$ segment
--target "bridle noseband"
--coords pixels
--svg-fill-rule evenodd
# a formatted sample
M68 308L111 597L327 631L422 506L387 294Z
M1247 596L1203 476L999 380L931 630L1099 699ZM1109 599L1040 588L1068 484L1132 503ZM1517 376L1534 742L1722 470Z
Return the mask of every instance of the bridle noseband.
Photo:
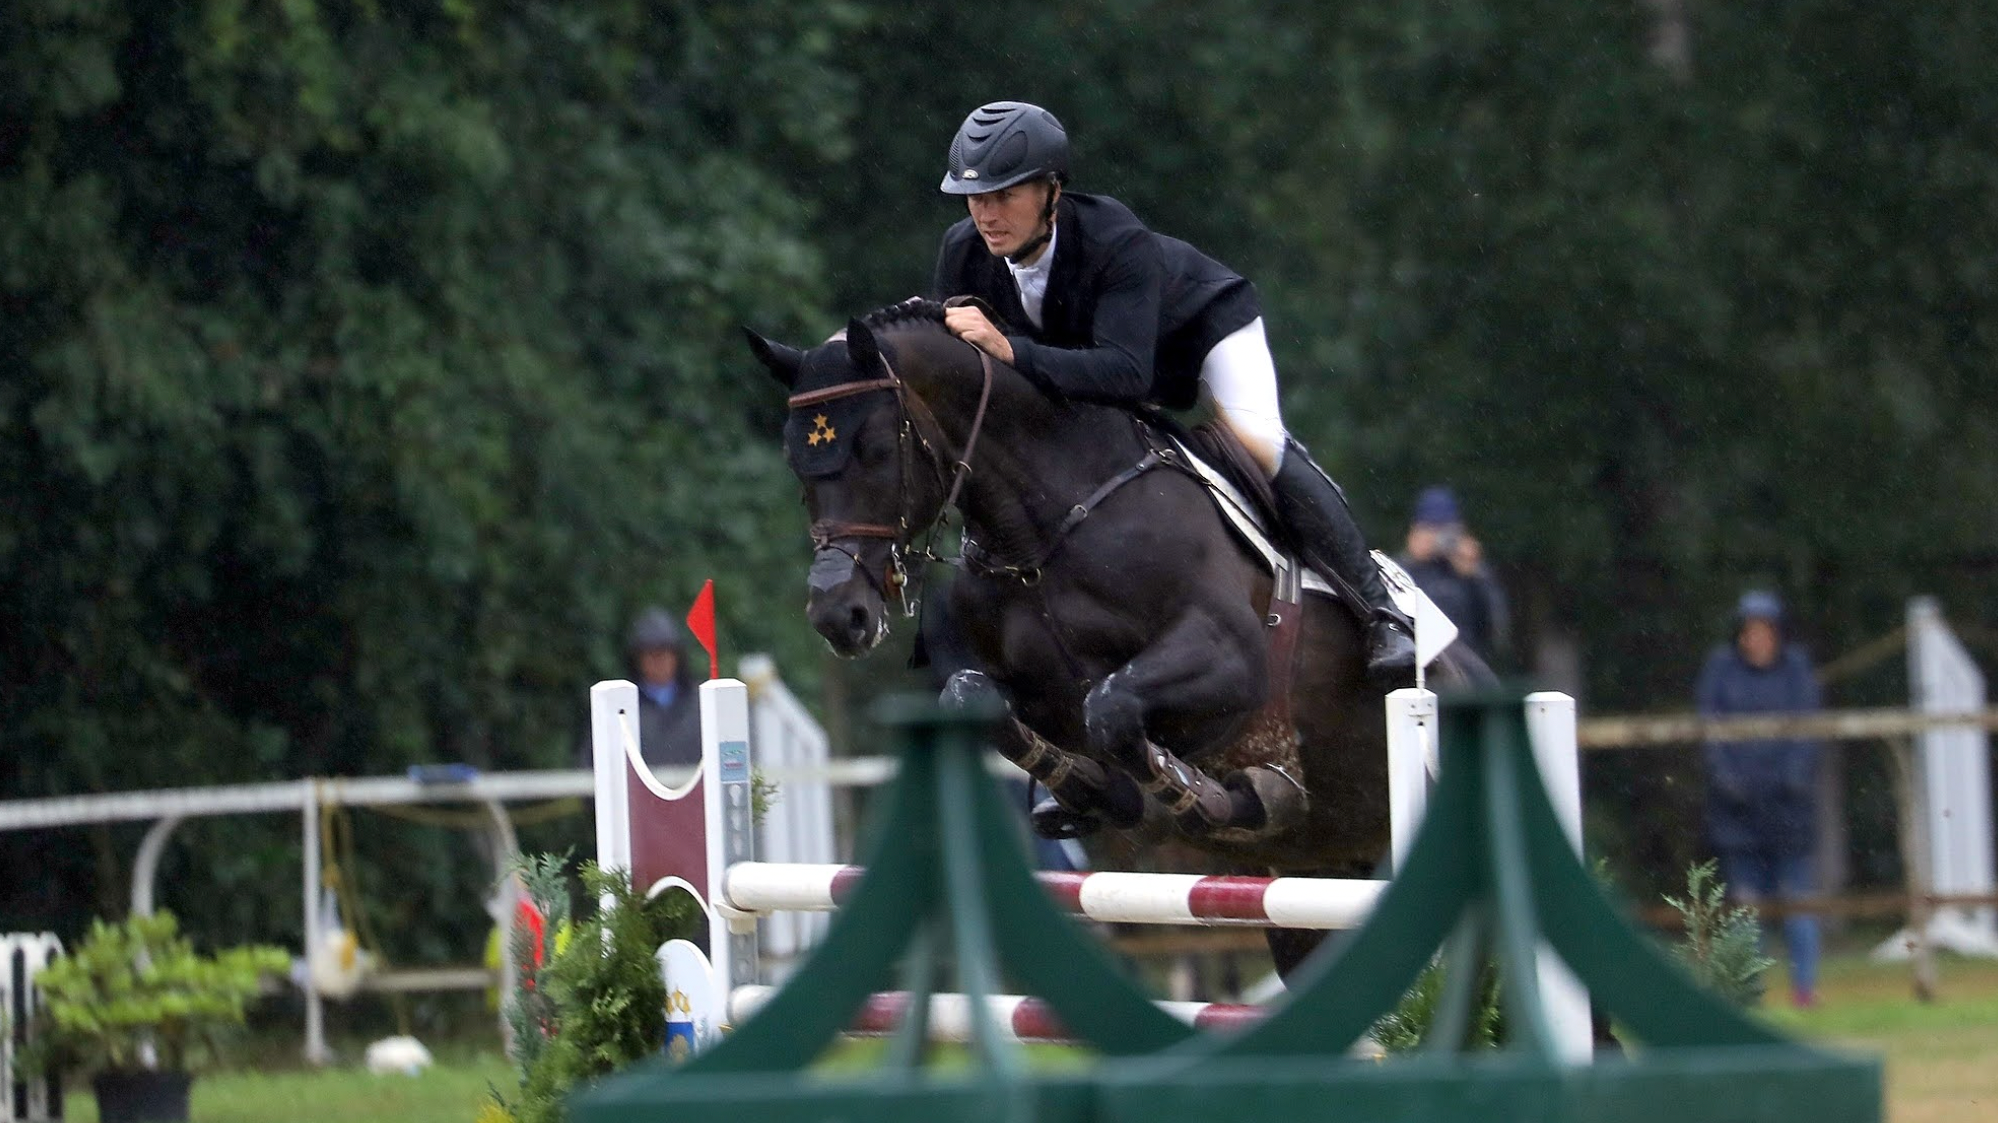
M885 376L791 395L786 402L793 410L883 389L895 392L899 414L897 523L893 525L820 519L809 528L815 553L831 548L846 554L886 600L892 590L900 598L904 616L915 616L921 596L912 597L905 557L926 561L944 561L930 549L936 532L958 499L965 480L972 472L971 461L989 405L994 377L991 355L973 346L980 360L983 382L979 401L961 456L957 457L945 498L936 515L919 530L913 526L909 504L915 445L921 445L932 471L941 482L943 457L937 450L945 444L943 430L930 409L899 376L885 354L878 355ZM890 543L888 565L878 581L842 539L884 539ZM927 530L930 538L920 550L914 546L914 538Z

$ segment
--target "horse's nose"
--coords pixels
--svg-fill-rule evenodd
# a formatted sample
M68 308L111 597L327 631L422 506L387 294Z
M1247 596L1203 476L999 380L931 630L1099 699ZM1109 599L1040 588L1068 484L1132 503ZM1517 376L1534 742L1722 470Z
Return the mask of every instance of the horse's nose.
M815 620L816 627L836 653L844 657L858 656L870 650L879 639L879 621L873 609L863 600L854 600L818 615Z
M866 590L849 588L832 595L816 594L808 608L808 614L814 627L827 641L835 653L843 657L855 657L870 650L881 640L882 618L879 604Z

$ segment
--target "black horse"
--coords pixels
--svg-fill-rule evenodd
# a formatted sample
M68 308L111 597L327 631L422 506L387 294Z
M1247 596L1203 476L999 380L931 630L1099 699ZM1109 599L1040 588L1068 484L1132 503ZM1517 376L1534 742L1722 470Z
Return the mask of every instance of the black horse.
M946 698L996 692L1011 709L998 738L1000 751L1047 786L1062 810L1035 817L1042 833L1083 833L1097 826L1167 828L1234 867L1298 875L1368 876L1388 849L1389 821L1383 695L1366 684L1363 633L1356 616L1331 598L1305 594L1293 654L1269 644L1274 576L1222 521L1212 496L1157 425L1127 410L1056 398L945 330L940 303L910 300L854 321L831 341L805 352L749 334L756 355L791 392L785 453L803 485L814 547L807 615L838 655L857 657L887 635L891 602L911 597L909 566L931 558L926 544L953 505L963 515L963 576L952 585L952 609L981 668L953 676ZM1279 967L1287 967L1318 941L1271 936ZM1287 663L1288 691L1272 690L1272 662Z

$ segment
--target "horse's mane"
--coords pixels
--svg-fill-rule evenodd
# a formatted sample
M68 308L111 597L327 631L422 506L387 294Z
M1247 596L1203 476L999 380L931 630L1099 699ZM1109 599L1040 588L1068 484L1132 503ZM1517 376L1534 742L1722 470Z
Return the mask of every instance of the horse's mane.
M945 306L942 302L918 297L913 297L906 300L876 310L859 317L859 322L873 332L915 324L930 324L941 330L945 319Z

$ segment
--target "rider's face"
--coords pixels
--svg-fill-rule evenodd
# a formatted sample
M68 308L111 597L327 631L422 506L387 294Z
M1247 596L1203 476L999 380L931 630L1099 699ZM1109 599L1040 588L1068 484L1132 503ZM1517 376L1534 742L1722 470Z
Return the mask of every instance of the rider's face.
M966 196L968 210L989 252L996 256L1009 256L1042 231L1042 217L1052 186L1043 180L1013 185L996 191Z

